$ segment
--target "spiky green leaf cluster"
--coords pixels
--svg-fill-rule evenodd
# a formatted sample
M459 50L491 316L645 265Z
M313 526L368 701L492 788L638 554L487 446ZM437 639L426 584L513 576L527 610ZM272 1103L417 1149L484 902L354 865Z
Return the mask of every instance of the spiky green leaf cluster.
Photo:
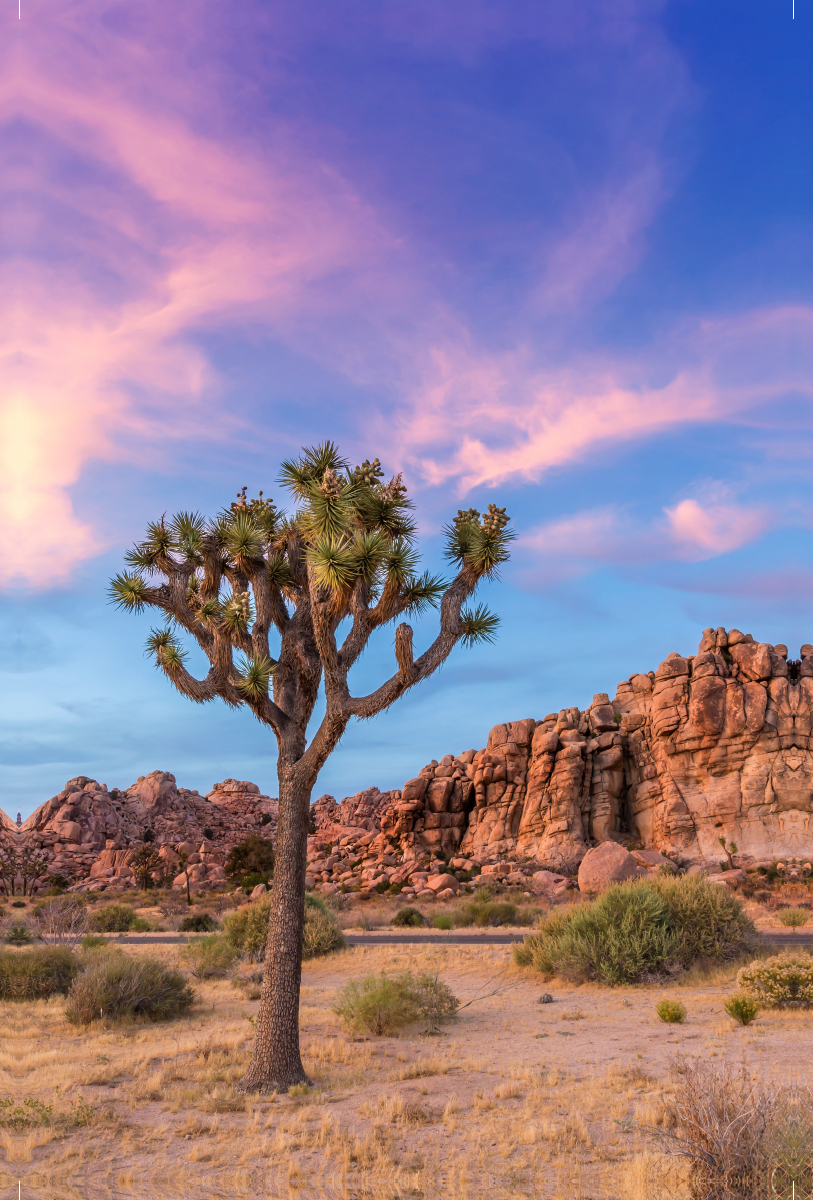
M448 560L469 569L478 577L493 577L500 564L508 560L510 543L515 536L507 527L509 520L505 511L490 503L483 518L477 509L459 510L451 525L444 527L446 542L445 554Z
M275 668L269 656L262 655L257 657L245 657L239 667L240 677L236 685L238 690L249 700L257 701L268 696L269 684Z
M169 674L183 665L188 655L180 640L170 627L159 630L152 630L146 644L146 652L155 658L156 665Z
M461 639L464 646L469 647L479 642L493 643L496 639L496 635L500 622L499 617L491 612L485 605L479 604L473 609L462 609L460 616L460 624L463 631Z

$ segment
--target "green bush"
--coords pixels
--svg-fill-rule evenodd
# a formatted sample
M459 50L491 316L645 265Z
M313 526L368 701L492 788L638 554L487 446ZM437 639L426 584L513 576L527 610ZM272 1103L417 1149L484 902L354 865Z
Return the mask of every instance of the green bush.
M81 939L81 948L86 951L94 950L107 945L106 939L100 935L88 934Z
M241 952L223 936L214 933L207 936L197 938L182 948L179 957L193 976L199 979L223 977Z
M669 1023L684 1023L686 1016L686 1008L680 1001L662 1000L656 1006L656 1012L662 1022Z
M91 913L89 920L89 928L95 932L128 932L136 918L133 908L128 905L114 904L103 906Z
M370 974L359 980L350 980L340 991L334 1010L349 1029L358 1032L368 1032L378 1036L386 1036L423 1019L429 1023L430 1031L453 1016L460 1003L445 983L430 972L423 972L415 976L408 971L394 976Z
M0 1000L27 1001L47 998L58 993L65 994L83 966L80 960L68 947L54 946L42 946L20 953L9 951L0 951Z
M458 926L465 927L475 926L480 927L496 927L504 925L513 925L517 923L518 915L518 908L514 903L478 897L473 900L461 906L455 914L455 922Z
M180 932L208 933L217 929L217 922L213 919L209 913L201 913L185 917L181 922L180 927Z
M193 1003L195 994L180 971L169 968L155 958L131 958L121 953L95 951L85 970L75 978L69 992L65 1015L72 1024L87 1025L94 1021L138 1017L156 1021L169 1019L185 1013Z
M29 945L35 941L35 935L24 922L18 919L12 923L6 932L4 940L7 944L17 946Z
M761 961L756 961L741 969L737 976L737 986L763 1004L771 1006L780 1006L788 1004L810 1004L813 1000L813 958L805 953L789 952Z
M730 1017L743 1026L749 1025L756 1017L760 1010L760 1003L755 999L745 994L741 993L731 996L724 1004L724 1010Z
M250 957L256 959L263 954L267 939L271 900L270 896L266 896L245 905L224 917L222 925L224 935L230 943Z
M424 918L421 912L417 909L413 907L404 907L398 911L392 919L391 925L395 927L417 927L424 925Z
M164 927L159 922L152 919L136 916L130 926L130 932L141 932L162 931Z
M446 931L453 929L453 920L448 914L437 914L432 919L432 924L436 929Z
M272 842L255 834L251 834L228 852L225 864L225 872L228 877L240 878L242 886L247 886L247 877L257 877L255 881L267 883L273 871L274 863L274 848Z
M264 957L271 906L271 896L266 896L242 907L225 917L223 921L223 933L227 940L251 959L260 960ZM303 953L304 958L316 957L340 948L345 944L343 934L324 901L311 893L305 893L305 923Z
M731 961L751 946L755 930L737 898L727 890L698 876L679 877L665 876L645 881L634 881L614 885L595 900L565 912L555 911L541 918L537 932L526 938L522 945L514 948L514 960L550 976L557 975L574 982L594 980L613 985L627 982L660 980L674 975L699 960Z
M345 944L345 938L333 915L327 911L316 907L306 907L303 944L303 960L322 956L343 948Z
M795 928L801 927L807 924L810 919L810 912L802 908L788 908L777 912L777 920L786 927Z

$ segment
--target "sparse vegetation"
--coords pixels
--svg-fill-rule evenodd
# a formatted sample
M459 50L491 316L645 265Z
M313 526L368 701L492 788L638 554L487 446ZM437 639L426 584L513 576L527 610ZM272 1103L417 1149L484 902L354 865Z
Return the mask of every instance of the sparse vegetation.
M82 963L69 948L62 946L39 946L22 952L0 951L0 1000L29 1001L47 998L56 994L65 994L82 968Z
M267 896L243 906L223 919L223 932L225 937L233 946L242 951L253 961L260 961L264 958L272 899ZM322 899L307 892L305 899L305 928L303 942L303 958L310 958L339 949L344 945L344 937L332 913Z
M119 953L102 950L93 952L89 965L74 980L69 992L64 1016L75 1025L87 1025L95 1021L140 1017L155 1021L171 1019L187 1012L194 1000L195 994L180 972L168 967L157 959L148 957L135 959Z
M218 928L217 923L207 911L203 913L197 913L183 918L180 924L179 928L181 932L206 933L215 931Z
M128 932L137 916L131 906L115 903L102 906L91 913L89 920L90 931L99 933L108 932Z
M274 861L274 847L271 840L252 834L230 850L226 859L225 870L229 877L239 880L242 886L256 886L259 882L268 883L273 873Z
M181 948L179 957L192 975L198 979L224 977L241 952L221 934L213 933L209 935L197 938Z

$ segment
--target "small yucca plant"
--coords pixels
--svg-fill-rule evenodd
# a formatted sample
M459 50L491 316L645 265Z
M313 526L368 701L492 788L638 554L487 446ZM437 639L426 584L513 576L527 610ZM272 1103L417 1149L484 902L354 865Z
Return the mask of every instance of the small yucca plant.
M656 1006L656 1012L662 1022L669 1023L684 1023L687 1013L685 1006L680 1001L662 1000Z
M760 1003L753 998L743 993L737 993L728 999L723 1006L726 1013L741 1026L748 1026L756 1017L760 1010Z

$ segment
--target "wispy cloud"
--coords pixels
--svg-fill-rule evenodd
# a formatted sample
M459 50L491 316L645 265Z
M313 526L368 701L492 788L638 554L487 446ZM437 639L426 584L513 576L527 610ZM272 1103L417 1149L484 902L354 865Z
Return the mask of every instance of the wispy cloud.
M675 561L699 562L724 555L760 538L767 530L782 522L782 515L764 506L741 504L724 484L715 482L703 484L696 497L687 497L647 519L619 506L611 505L584 510L559 518L527 531L520 537L516 557L518 571L527 583L552 582L584 574L599 567ZM797 523L798 514L792 514L793 524Z

